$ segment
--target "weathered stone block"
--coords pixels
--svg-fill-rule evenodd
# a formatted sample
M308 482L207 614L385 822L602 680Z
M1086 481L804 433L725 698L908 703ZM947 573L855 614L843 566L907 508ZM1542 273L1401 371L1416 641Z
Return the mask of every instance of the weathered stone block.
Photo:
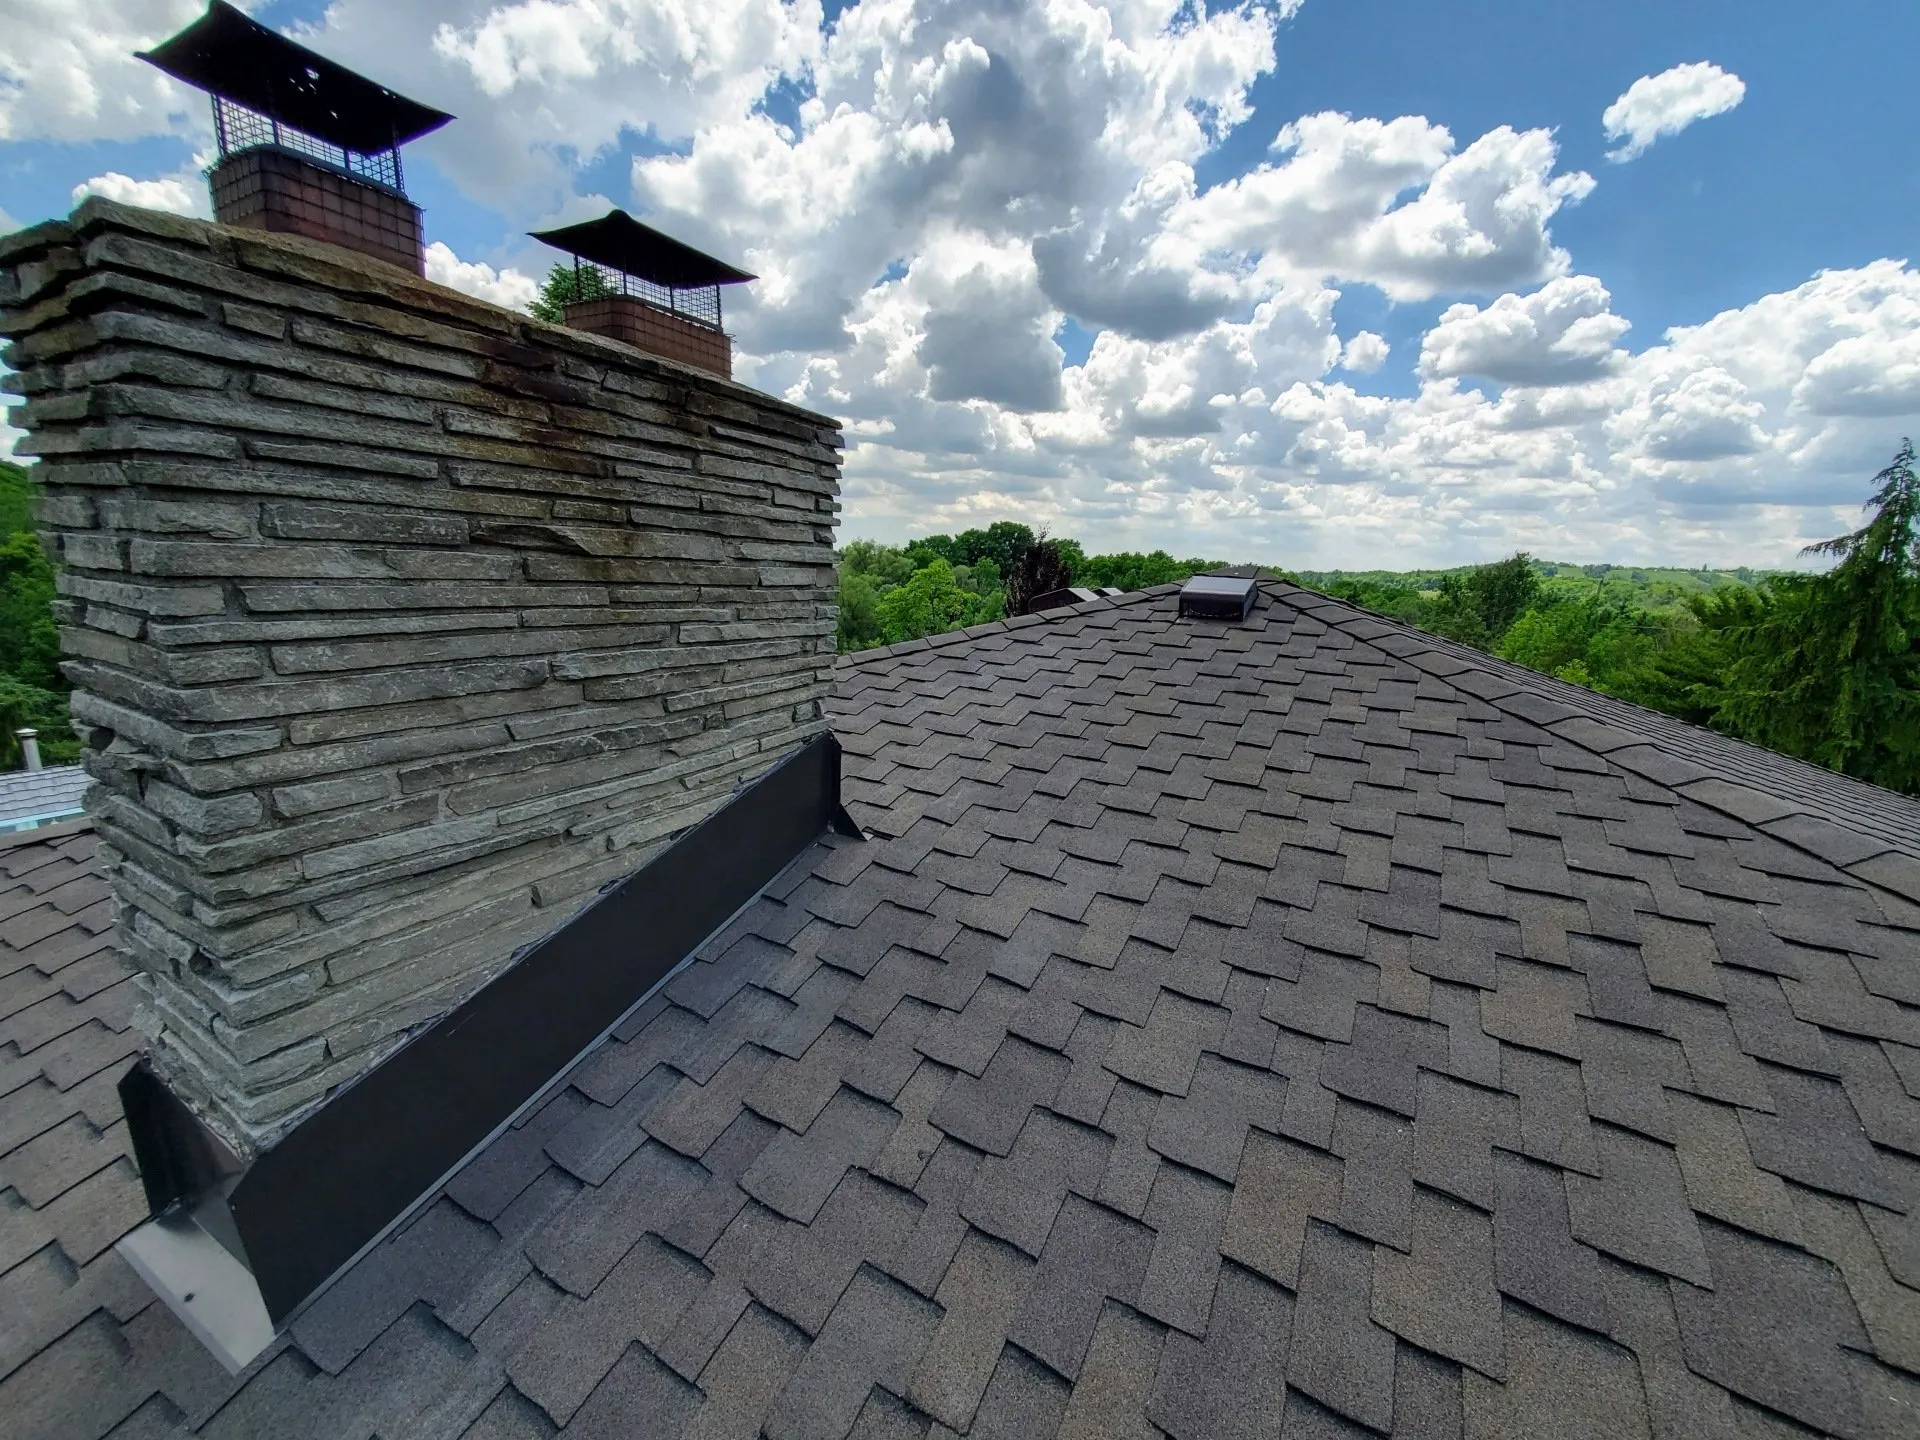
M465 517L437 515L429 511L388 513L368 508L278 502L264 505L261 516L261 532L281 539L354 541L372 543L387 542L428 545L463 545L468 540L469 524Z
M270 793L275 814L288 819L297 819L328 810L371 803L394 798L399 791L392 775L382 773L343 777L300 785L278 787Z
M145 787L144 798L148 807L155 813L198 835L218 835L249 828L264 819L264 807L258 796L245 792L213 797L200 797L158 780L150 780Z

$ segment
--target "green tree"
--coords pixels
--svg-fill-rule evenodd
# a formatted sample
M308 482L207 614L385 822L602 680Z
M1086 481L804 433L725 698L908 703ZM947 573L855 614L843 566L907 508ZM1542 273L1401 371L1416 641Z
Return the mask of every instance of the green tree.
M1071 545L1077 559L1083 564L1085 558L1076 542L1059 542L1050 539L1043 528L1005 580L1005 604L1008 612L1017 616L1031 613L1031 602L1037 597L1071 585L1074 573L1065 546Z
M1223 567L1224 563L1200 558L1177 560L1163 549L1148 553L1122 552L1085 557L1084 563L1074 566L1074 584L1093 587L1113 587L1128 591L1184 580L1194 574Z
M601 298L617 293L604 279L596 266L576 266L558 261L550 268L539 295L527 305L529 312L536 318L553 323L563 323L566 305L580 301Z
M1875 477L1876 491L1865 504L1872 517L1858 530L1807 548L1807 552L1837 557L1835 568L1822 575L1774 576L1767 582L1762 604L1706 610L1727 647L1728 667L1714 694L1717 724L1743 737L1892 789L1920 794L1920 480L1915 479L1913 443L1907 439L1890 465Z
M884 587L905 583L911 576L915 567L912 559L900 548L868 540L856 540L848 543L839 554L843 571L870 576L876 584Z
M0 541L0 672L35 688L64 691L65 686L59 671L59 636L50 606L55 593L54 570L34 533L17 532Z
M975 623L982 598L959 585L953 565L937 557L915 571L910 581L889 591L878 602L878 612L886 643L897 643L957 629Z
M1438 595L1431 608L1426 627L1437 633L1491 651L1514 623L1539 597L1540 581L1524 551L1502 561L1442 575Z
M19 747L13 732L22 727L38 728L41 756L49 764L73 763L79 756L79 743L70 730L67 715L68 685L59 670L60 650L58 631L51 609L55 593L55 570L34 532L32 514L35 490L29 470L0 462L0 767L10 768L20 763Z
M1009 573L1016 567L1035 539L1033 531L1026 525L1008 521L998 521L983 529L970 529L955 538L959 555L956 564L974 566L985 560L992 560L1001 575Z
M879 608L881 593L879 586L870 574L853 571L843 567L839 573L836 648L843 653L865 649L885 642L885 634Z

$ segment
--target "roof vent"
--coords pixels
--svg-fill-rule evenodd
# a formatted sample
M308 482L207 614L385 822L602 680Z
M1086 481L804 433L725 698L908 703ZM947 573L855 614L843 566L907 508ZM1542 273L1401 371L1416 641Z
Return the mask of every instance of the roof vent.
M1256 577L1200 575L1189 579L1179 591L1179 612L1182 617L1242 622L1251 611L1258 596Z

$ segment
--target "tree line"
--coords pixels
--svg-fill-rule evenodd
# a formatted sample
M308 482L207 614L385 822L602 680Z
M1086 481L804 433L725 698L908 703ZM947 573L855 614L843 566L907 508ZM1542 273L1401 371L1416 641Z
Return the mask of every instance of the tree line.
M1341 573L1262 570L1548 674L1903 793L1920 795L1920 491L1912 442L1906 442L1875 479L1862 527L1807 549L1834 562L1824 573L1652 569L1542 562L1522 552L1496 563L1448 571ZM1019 614L1032 591L1021 579L1037 572L1061 584L1138 589L1225 567L1204 559L1176 560L1165 551L1088 556L1076 541L1039 536L1023 525L1005 521L954 536L936 535L899 547L854 540L841 551L839 647L852 652Z
M1194 574L1223 567L1224 562L1204 558L1176 559L1163 550L1090 555L1073 539L1053 539L1018 522L1000 521L982 529L928 536L898 547L867 540L852 540L839 551L838 648L844 653L920 638L1025 613L1029 601L1048 591L1073 586L1134 590L1185 579Z
M1544 563L1522 553L1483 567L1405 574L1266 571L1549 674L1904 793L1920 795L1920 490L1913 446L1909 441L1874 479L1863 526L1808 549L1833 563L1824 573L1654 570ZM845 652L912 639L1022 613L1034 593L1067 584L1135 590L1226 567L1219 560L1175 557L1163 550L1088 555L1079 543L1005 520L955 535L933 535L898 547L857 539L840 551L838 645ZM53 608L55 570L34 533L31 472L0 461L0 769L20 764L16 729L34 727L48 764L77 761Z
M0 461L0 769L18 768L22 751L15 733L20 728L36 728L40 753L45 764L77 763L80 747L66 718L69 687L59 669L60 643L52 606L55 595L54 568L37 538L32 509L35 488L26 469Z

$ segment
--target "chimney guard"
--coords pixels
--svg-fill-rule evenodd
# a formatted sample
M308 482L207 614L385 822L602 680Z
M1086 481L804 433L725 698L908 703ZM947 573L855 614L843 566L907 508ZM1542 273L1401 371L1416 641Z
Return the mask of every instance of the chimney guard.
M203 17L139 57L170 76L211 94L220 160L208 173L217 220L223 223L301 234L366 253L423 274L419 208L406 199L399 147L446 124L452 116L397 94L261 25L222 0L213 0Z
M615 209L597 220L529 235L573 256L574 300L566 306L566 324L731 378L731 343L724 331L720 286L754 281L757 277L709 256Z

